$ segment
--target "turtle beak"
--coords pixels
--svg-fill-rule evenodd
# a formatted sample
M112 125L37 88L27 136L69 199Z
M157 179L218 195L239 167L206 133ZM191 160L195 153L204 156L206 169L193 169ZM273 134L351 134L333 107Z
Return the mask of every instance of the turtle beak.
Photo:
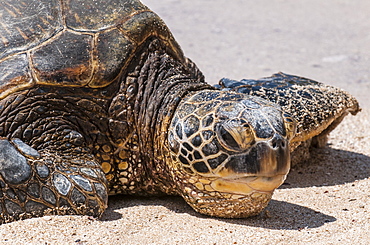
M247 154L236 155L231 157L231 158L220 171L216 173L220 178L214 181L212 186L216 191L240 194L249 194L252 192L272 192L283 183L290 168L290 156L289 141L278 135L276 135L270 140L256 143Z

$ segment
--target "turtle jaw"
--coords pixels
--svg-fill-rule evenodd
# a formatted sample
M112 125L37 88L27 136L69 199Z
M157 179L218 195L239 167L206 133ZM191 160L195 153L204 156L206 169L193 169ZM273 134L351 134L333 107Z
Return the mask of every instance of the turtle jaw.
M245 218L257 215L267 206L272 197L274 190L280 186L284 181L288 173L271 176L256 176L213 178L196 179L195 187L185 187L182 195L189 205L196 211L203 214L216 217L225 218Z
M247 193L231 193L216 191L209 193L202 192L196 189L186 188L184 193L182 195L186 202L196 211L202 214L222 218L245 218L257 215L267 206L272 197L273 191L269 192L263 191L265 192L254 191Z
M243 154L230 157L230 160L215 173L218 178L211 182L211 186L214 190L224 193L231 193L243 195L247 195L254 192L265 193L271 193L284 182L290 169L290 149L288 146L288 141L282 139L277 140L271 140L269 142L259 142L253 147L251 149L248 154Z
M197 188L185 188L185 192L182 195L188 204L196 211L203 214L215 217L226 218L245 218L257 215L267 206L272 197L274 190L280 186L284 181L287 175L283 174L269 177L259 176L253 176L234 178L218 178L210 182L208 186L204 185L205 187L203 191ZM208 182L204 178L197 181L204 182Z
M211 182L211 187L216 191L224 193L229 193L243 195L248 195L252 193L271 193L283 183L286 178L286 174L277 175L269 177L261 176L252 176L232 178L220 178L215 180Z

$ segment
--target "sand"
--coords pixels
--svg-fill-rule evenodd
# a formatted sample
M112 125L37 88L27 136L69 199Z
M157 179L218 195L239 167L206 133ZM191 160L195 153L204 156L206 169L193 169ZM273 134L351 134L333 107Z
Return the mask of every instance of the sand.
M293 168L284 184L277 190L266 210L256 217L245 219L217 219L195 213L180 197L138 198L127 196L110 197L109 207L101 219L77 216L48 216L0 225L0 244L7 244L289 244L368 244L370 240L370 136L370 104L367 97L370 92L370 31L370 24L368 17L370 2L366 0L350 1L341 0L313 1L279 0L247 1L206 1L146 0L145 2L163 18L170 27L187 55L195 61L204 72L209 82L216 82L222 76L238 79L263 77L279 71L300 75L345 88L358 98L364 110L356 116L348 116L330 136L328 146L314 151L310 160Z

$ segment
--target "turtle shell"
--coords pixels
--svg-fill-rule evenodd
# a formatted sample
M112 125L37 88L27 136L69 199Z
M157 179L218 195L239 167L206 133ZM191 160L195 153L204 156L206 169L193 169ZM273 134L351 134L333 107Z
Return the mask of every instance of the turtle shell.
M183 53L165 24L159 17L139 1L133 0L92 0L70 0L66 1L52 0L41 0L37 1L27 0L6 0L0 2L0 99L14 92L40 84L56 86L66 86L98 88L107 86L124 71L133 57L137 55L139 46L152 37L158 38L165 43L168 53L178 60L184 61Z

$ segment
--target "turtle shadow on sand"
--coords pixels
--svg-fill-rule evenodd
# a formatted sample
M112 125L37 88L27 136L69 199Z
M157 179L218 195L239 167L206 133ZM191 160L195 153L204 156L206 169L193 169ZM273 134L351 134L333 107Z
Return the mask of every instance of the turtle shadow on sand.
M156 197L135 197L122 195L110 197L109 202L109 206L105 213L101 219L103 221L110 221L122 218L122 214L116 210L139 206L162 206L176 213L185 213L203 219L214 219L225 222L241 225L251 226L279 230L300 230L304 228L312 228L319 227L327 223L336 221L335 217L320 212L307 207L283 201L271 200L266 210L257 216L244 219L227 219L210 217L197 213L189 206L185 202L181 197L168 196ZM336 149L329 147L318 149L313 149L310 159L306 162L300 163L292 168L285 183L280 187L281 189L296 188L301 188L315 186L330 186L354 182L354 181L368 178L370 175L370 157L359 153Z
M256 216L242 219L217 219L223 221L234 224L256 227L258 227L275 230L301 230L305 228L315 228L320 227L327 223L334 222L337 220L335 217L331 216L310 208L295 204L283 201L280 201L272 199L266 209Z
M276 230L300 230L306 228L317 228L327 223L336 221L335 217L327 215L313 209L284 201L271 200L265 211L258 215L253 217L238 219L215 218L197 213L188 205L185 202L181 197L177 196L149 197L114 196L113 196L109 200L110 205L102 217L100 221L111 221L121 219L124 215L117 210L123 209L127 209L131 207L142 206L162 206L176 213L182 214L185 213L200 219L214 219L223 222L245 226L259 227ZM153 213L153 216L157 216L157 213Z
M311 156L307 161L300 163L292 168L284 184L278 188L282 189L295 188L301 188L314 186L318 187L325 186L330 186L344 184L353 182L357 180L365 179L370 176L370 157L363 154L344 150L336 149L329 147L314 149L311 152Z

